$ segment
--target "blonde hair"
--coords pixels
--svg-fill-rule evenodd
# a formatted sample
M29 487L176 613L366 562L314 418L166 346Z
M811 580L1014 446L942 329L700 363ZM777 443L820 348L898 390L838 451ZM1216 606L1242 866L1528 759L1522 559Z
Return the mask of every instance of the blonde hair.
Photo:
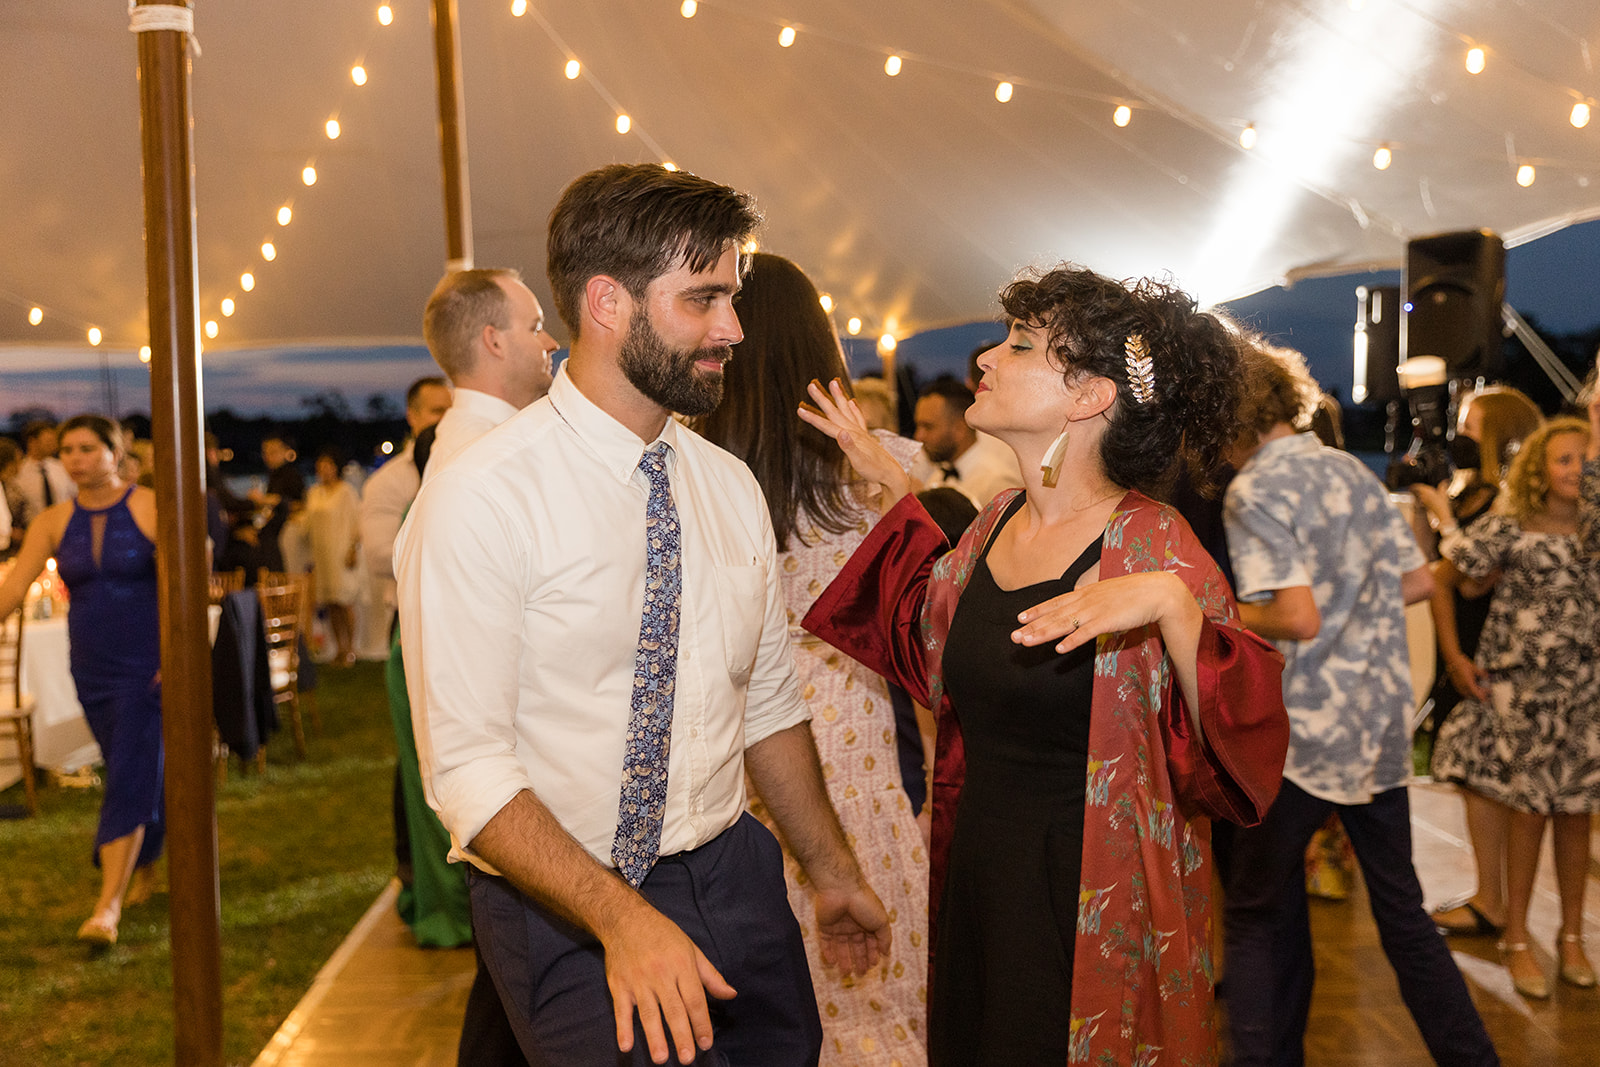
M881 378L860 378L852 382L853 395L870 429L885 429L898 432L891 395L887 385Z
M1469 394L1461 401L1459 410L1464 413L1471 407L1480 411L1482 430L1478 440L1481 478L1491 484L1498 484L1507 478L1507 467L1525 439L1543 424L1543 415L1531 399L1513 387L1501 385L1488 385Z
M1507 510L1520 522L1527 522L1545 511L1549 488L1547 461L1549 442L1556 437L1566 434L1580 434L1587 438L1591 430L1587 421L1575 417L1561 416L1547 421L1526 438L1511 464L1507 482Z

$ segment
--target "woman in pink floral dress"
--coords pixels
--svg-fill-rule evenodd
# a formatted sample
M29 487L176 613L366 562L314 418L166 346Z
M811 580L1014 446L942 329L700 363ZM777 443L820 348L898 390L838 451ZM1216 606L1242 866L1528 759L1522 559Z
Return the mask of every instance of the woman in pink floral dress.
M810 891L786 846L786 871L791 903L805 937L824 1032L823 1067L919 1067L926 1063L924 1028L927 991L928 854L902 783L897 753L895 719L884 679L805 632L797 624L880 517L878 497L853 477L843 456L828 438L806 426L796 432L793 414L811 380L846 376L841 351L816 289L795 264L772 254L756 254L736 305L745 336L725 370L725 396L719 407L698 426L703 435L748 462L766 495L779 551L797 670L831 799L864 873L892 916L892 947L875 972L848 979L822 964L811 919ZM908 470L920 445L880 430L883 446ZM751 810L771 826L758 797L752 795Z

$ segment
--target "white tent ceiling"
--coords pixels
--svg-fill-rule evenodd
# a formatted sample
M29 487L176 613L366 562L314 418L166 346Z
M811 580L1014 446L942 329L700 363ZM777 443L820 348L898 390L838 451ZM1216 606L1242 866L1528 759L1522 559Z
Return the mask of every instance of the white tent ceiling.
M1572 104L1600 96L1588 41L1600 41L1600 5L1590 0L876 0L705 0L685 19L678 0L532 0L519 18L510 0L460 0L471 202L478 265L519 265L543 295L543 224L562 186L579 172L609 161L665 160L755 193L768 218L762 245L799 261L848 315L903 332L991 315L995 290L1021 265L1070 258L1118 276L1164 272L1218 300L1302 274L1399 261L1408 236L1486 226L1515 242L1600 213L1600 113L1586 130L1570 125ZM379 25L376 0L199 1L192 83L202 317L222 322L213 349L317 339L417 338L420 305L443 267L444 247L428 2L393 0L394 24ZM7 0L0 20L0 345L78 344L92 323L119 352L138 347L145 333L135 44L120 0ZM1486 70L1469 75L1462 58L1473 43L1486 48ZM1394 152L1389 170L1371 165L1379 144ZM1513 180L1522 163L1537 167L1531 187ZM1009 104L995 100L999 80L1016 86ZM1132 108L1125 129L1111 122L1117 104ZM343 134L330 142L323 123L336 114ZM777 43L783 25L798 28L792 48ZM1258 143L1247 152L1238 137L1252 123ZM891 52L904 60L897 78L884 73ZM264 264L258 246L270 238L279 254ZM349 74L357 62L370 73L359 89ZM287 204L294 221L280 229L273 215ZM314 188L300 182L308 162L318 170ZM47 312L40 327L26 321L34 304ZM583 63L575 81L562 72L572 57ZM227 296L239 302L232 319L218 311ZM616 133L617 113L631 116L632 131Z

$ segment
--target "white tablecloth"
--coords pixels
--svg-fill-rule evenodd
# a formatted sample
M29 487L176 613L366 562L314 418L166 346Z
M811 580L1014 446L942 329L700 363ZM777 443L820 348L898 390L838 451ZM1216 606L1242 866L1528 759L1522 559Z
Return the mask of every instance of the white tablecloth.
M65 616L26 624L23 648L22 681L24 693L31 693L37 702L33 720L35 766L58 772L71 771L100 762L101 756L77 697L75 685L70 672L67 624ZM20 781L20 770L13 758L0 764L0 790ZM209 610L210 637L214 642L220 618L220 609L214 605ZM15 747L9 736L0 742L0 754L14 757Z

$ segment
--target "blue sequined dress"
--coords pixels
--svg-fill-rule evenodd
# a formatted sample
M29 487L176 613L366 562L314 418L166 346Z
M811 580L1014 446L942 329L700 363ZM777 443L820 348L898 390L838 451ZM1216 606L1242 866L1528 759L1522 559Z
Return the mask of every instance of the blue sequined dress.
M56 553L58 571L70 594L68 621L71 672L89 724L104 759L105 793L95 840L95 863L101 846L146 827L137 865L144 866L159 856L164 840L164 759L159 678L160 640L155 545L138 527L127 505L132 488L116 503L100 510L75 505Z

